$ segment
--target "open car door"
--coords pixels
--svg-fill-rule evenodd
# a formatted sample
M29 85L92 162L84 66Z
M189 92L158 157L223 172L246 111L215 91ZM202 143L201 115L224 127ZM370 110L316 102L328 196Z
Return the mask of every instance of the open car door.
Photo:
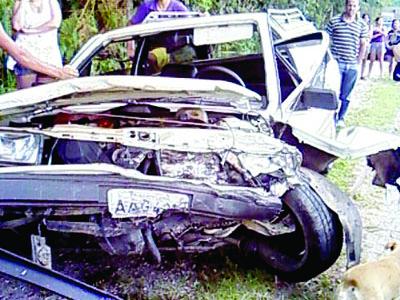
M326 33L321 30L316 32L275 42L275 48L278 64L278 69L282 99L281 112L275 115L275 119L283 125L280 133L284 140L297 146L302 152L304 159L304 165L321 173L326 172L329 165L335 158L352 158L367 157L369 163L376 171L376 176L374 183L383 186L388 183L398 185L394 182L400 175L400 136L363 127L349 127L338 130L335 125L335 116L340 104L338 97L339 84L340 80L336 61L332 57L329 51L329 39Z
M270 26L272 30L274 40L282 39L286 39L297 36L303 35L309 33L315 32L318 30L313 23L306 19L302 12L298 8L282 9L274 9L270 8L272 9L268 9L269 21Z

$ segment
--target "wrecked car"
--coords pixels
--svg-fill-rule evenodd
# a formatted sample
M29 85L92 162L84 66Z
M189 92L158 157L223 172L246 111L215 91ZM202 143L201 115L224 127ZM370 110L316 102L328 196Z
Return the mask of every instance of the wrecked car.
M326 32L318 30L303 15L298 9L270 9L268 13L254 13L213 16L196 15L192 13L186 18L183 13L161 14L153 13L145 23L118 29L94 36L81 49L72 60L71 64L80 71L81 76L116 74L124 74L215 79L229 81L243 86L261 95L264 103L262 114L273 118L273 125L275 136L297 147L303 155L302 165L321 174L327 173L333 161L339 158L352 158L367 157L369 165L376 170L375 184L383 186L390 184L398 185L395 181L400 175L400 160L398 156L400 141L399 136L361 127L350 127L339 129L335 126L340 78L337 64L329 50L329 38ZM152 49L163 46L172 58L159 72L154 73L149 66L149 53ZM126 49L125 42L134 40L136 47L136 54L132 61L125 61L117 50ZM193 50L183 61L173 60L180 49L188 47ZM119 58L119 63L104 64L104 60ZM392 162L389 166L386 159Z
M32 242L41 249L33 253L38 264L46 264L46 234L55 232L91 236L107 253L122 255L151 255L156 262L160 262L164 251L179 251L187 253L201 253L223 247L236 247L245 257L260 260L264 266L289 281L306 281L330 267L340 255L345 234L348 264L358 263L360 251L360 215L348 197L321 175L301 167L301 154L298 149L275 137L270 119L260 114L266 102L260 95L239 85L219 80L140 76L94 76L56 82L6 94L0 96L1 125L0 130L0 230L31 228Z

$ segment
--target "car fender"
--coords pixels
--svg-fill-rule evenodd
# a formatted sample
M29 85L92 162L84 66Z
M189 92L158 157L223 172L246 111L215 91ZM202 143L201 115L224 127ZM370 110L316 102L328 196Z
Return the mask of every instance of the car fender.
M359 263L360 261L362 230L362 225L361 216L357 207L353 201L348 196L325 177L311 170L302 167L302 173L310 186L319 195L326 205L328 207L337 214L342 224L345 235L346 249L347 263L346 267L349 268Z
M314 113L300 115L296 122L291 122L290 125L294 136L299 140L316 148L343 159L353 159L363 157L387 150L396 149L400 147L400 136L395 134L390 133L359 126L354 126L346 127L336 131L333 120L333 118L331 124L324 124L323 128L330 127L330 130L322 130L322 126L319 127L314 124L322 124L321 120L315 118L322 112L316 109ZM310 120L305 123L304 120ZM302 125L300 121L302 119Z

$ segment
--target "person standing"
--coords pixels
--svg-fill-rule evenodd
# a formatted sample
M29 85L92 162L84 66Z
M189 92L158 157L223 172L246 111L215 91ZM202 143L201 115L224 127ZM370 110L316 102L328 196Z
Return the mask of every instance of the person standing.
M63 68L48 64L42 61L31 54L26 50L20 47L8 36L0 22L0 47L10 55L20 64L25 67L29 68L33 70L57 79L66 79L76 77L79 75L77 71L70 66L64 66Z
M48 61L58 67L62 67L62 61L61 54L58 43L58 30L62 19L60 6L57 0L16 0L14 5L12 21L13 28L16 33L16 44L26 49L35 56L44 61ZM13 69L17 78L17 88L23 88L30 87L36 83L40 77L39 74L28 68L26 68L17 63L11 58L7 64L8 68Z
M361 74L360 79L365 79L364 72L365 74L368 58L370 50L369 43L367 43L365 53L362 60L361 70ZM369 14L365 13L362 16L362 18L367 25L369 34L368 40L370 40L372 36L372 27L370 24L370 18Z
M178 0L147 0L141 4L137 9L136 13L132 16L129 22L129 25L133 25L142 23L149 13L154 12L185 12L189 10L183 3ZM135 47L134 42L128 42L128 57L134 57Z
M370 60L368 77L370 77L375 60L378 60L380 69L380 78L384 77L383 76L383 70L384 50L385 34L383 26L383 19L382 17L378 17L375 19L375 23L372 34L372 37L370 41Z
M393 51L394 56L394 60L397 62L393 72L393 80L397 82L399 82L400 80L400 42L397 44L393 45L392 51Z
M387 55L389 59L389 77L393 76L392 75L393 70L394 60L393 46L400 42L400 23L399 19L392 19L391 29L388 33L386 41Z
M366 41L368 37L368 28L364 21L357 15L359 8L359 0L346 0L344 13L338 15L331 18L326 29L331 39L331 48L334 58L338 61L341 79L340 93L339 98L341 102L340 108L336 118L337 126L344 126L344 118L350 103L349 97L355 85L358 74L358 67L364 56L366 45Z

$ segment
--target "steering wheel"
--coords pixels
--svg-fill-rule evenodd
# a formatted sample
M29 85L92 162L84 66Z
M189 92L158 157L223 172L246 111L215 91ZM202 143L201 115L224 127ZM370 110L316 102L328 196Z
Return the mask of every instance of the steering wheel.
M245 83L239 75L233 71L225 67L221 66L208 66L199 70L195 76L195 78L204 79L209 79L222 80L238 84L244 87L246 87Z

